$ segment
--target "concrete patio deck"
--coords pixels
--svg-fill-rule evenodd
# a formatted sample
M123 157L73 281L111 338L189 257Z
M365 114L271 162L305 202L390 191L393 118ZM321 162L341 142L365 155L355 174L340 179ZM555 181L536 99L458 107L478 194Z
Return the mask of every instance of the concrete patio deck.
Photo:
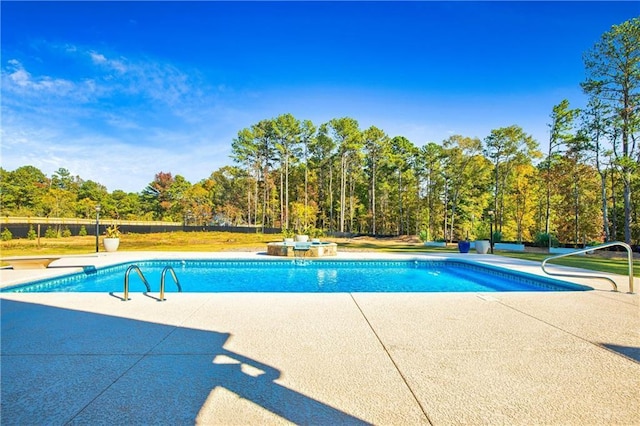
M1 423L5 425L44 424L400 424L509 424L640 425L640 315L638 294L628 294L626 277L614 276L622 292L611 292L609 283L583 279L571 280L594 287L594 291L537 293L338 293L334 294L170 293L164 303L136 292L128 303L105 293L1 293ZM52 265L111 264L134 258L265 258L255 253L117 253L107 255L63 258ZM2 286L47 275L69 273L67 267L42 270L0 271ZM539 264L489 255L464 255L470 259L539 274ZM340 253L339 258L381 258L371 253ZM430 256L384 255L393 258Z

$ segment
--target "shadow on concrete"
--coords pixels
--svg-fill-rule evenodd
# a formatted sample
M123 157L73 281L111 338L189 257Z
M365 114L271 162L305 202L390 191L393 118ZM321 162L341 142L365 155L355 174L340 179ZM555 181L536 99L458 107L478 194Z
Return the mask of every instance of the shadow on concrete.
M190 424L225 421L221 413L241 415L233 411L239 401L246 400L296 424L369 424L357 418L317 400L276 383L281 374L278 369L223 348L232 334L166 325L106 315L1 299L0 304L2 316L2 329L1 424ZM234 417L234 421L242 423L242 418Z
M638 362L640 362L640 347L624 346L604 343L601 343L602 346L606 348Z
M125 301L123 292L118 293L114 292L108 292L109 296L113 297L121 301ZM141 295L148 298L152 299L156 301L163 301L158 297L154 296L148 292L142 292ZM130 296L128 300L131 300L131 296ZM132 293L136 295L139 293Z

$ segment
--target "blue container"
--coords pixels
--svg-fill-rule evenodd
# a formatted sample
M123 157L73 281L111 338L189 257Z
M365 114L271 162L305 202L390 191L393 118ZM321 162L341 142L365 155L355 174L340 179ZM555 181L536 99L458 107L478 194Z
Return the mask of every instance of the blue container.
M470 249L470 242L468 241L459 241L458 244L458 246L460 253L468 253Z

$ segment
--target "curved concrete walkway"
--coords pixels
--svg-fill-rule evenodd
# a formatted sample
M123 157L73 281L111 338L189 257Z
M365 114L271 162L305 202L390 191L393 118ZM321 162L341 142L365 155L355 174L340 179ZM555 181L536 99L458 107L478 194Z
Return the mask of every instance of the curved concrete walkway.
M105 293L0 294L2 321L1 424L391 424L524 424L640 424L640 319L637 294L626 294L625 277L616 277L622 293L610 292L610 284L578 279L596 289L586 292L516 293L338 293L334 294L170 293L164 303L137 292L127 304ZM219 253L118 253L82 258L66 257L53 265L105 264L143 258L192 257L261 258L259 254ZM536 273L537 264L496 256L466 255L470 259ZM28 272L1 270L2 285L30 279ZM371 253L343 253L340 258L380 258ZM67 268L31 271L39 276L69 272Z

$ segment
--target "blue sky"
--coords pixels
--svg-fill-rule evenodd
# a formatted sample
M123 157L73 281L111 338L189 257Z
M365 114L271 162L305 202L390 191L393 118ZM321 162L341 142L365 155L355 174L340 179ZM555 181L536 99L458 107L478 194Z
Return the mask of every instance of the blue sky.
M194 184L222 166L232 164L230 146L238 131L263 119L286 113L321 124L333 118L348 116L358 120L362 130L374 124L392 136L405 136L417 146L442 141L454 133L484 139L492 129L517 124L536 138L544 150L548 137L547 125L552 107L566 97L575 108L585 105L579 84L585 77L582 56L611 26L640 15L640 2L113 2L1 2L2 167L9 170L25 165L35 165L49 176L61 166L84 179L102 183L111 191L141 192L160 170L183 176Z

